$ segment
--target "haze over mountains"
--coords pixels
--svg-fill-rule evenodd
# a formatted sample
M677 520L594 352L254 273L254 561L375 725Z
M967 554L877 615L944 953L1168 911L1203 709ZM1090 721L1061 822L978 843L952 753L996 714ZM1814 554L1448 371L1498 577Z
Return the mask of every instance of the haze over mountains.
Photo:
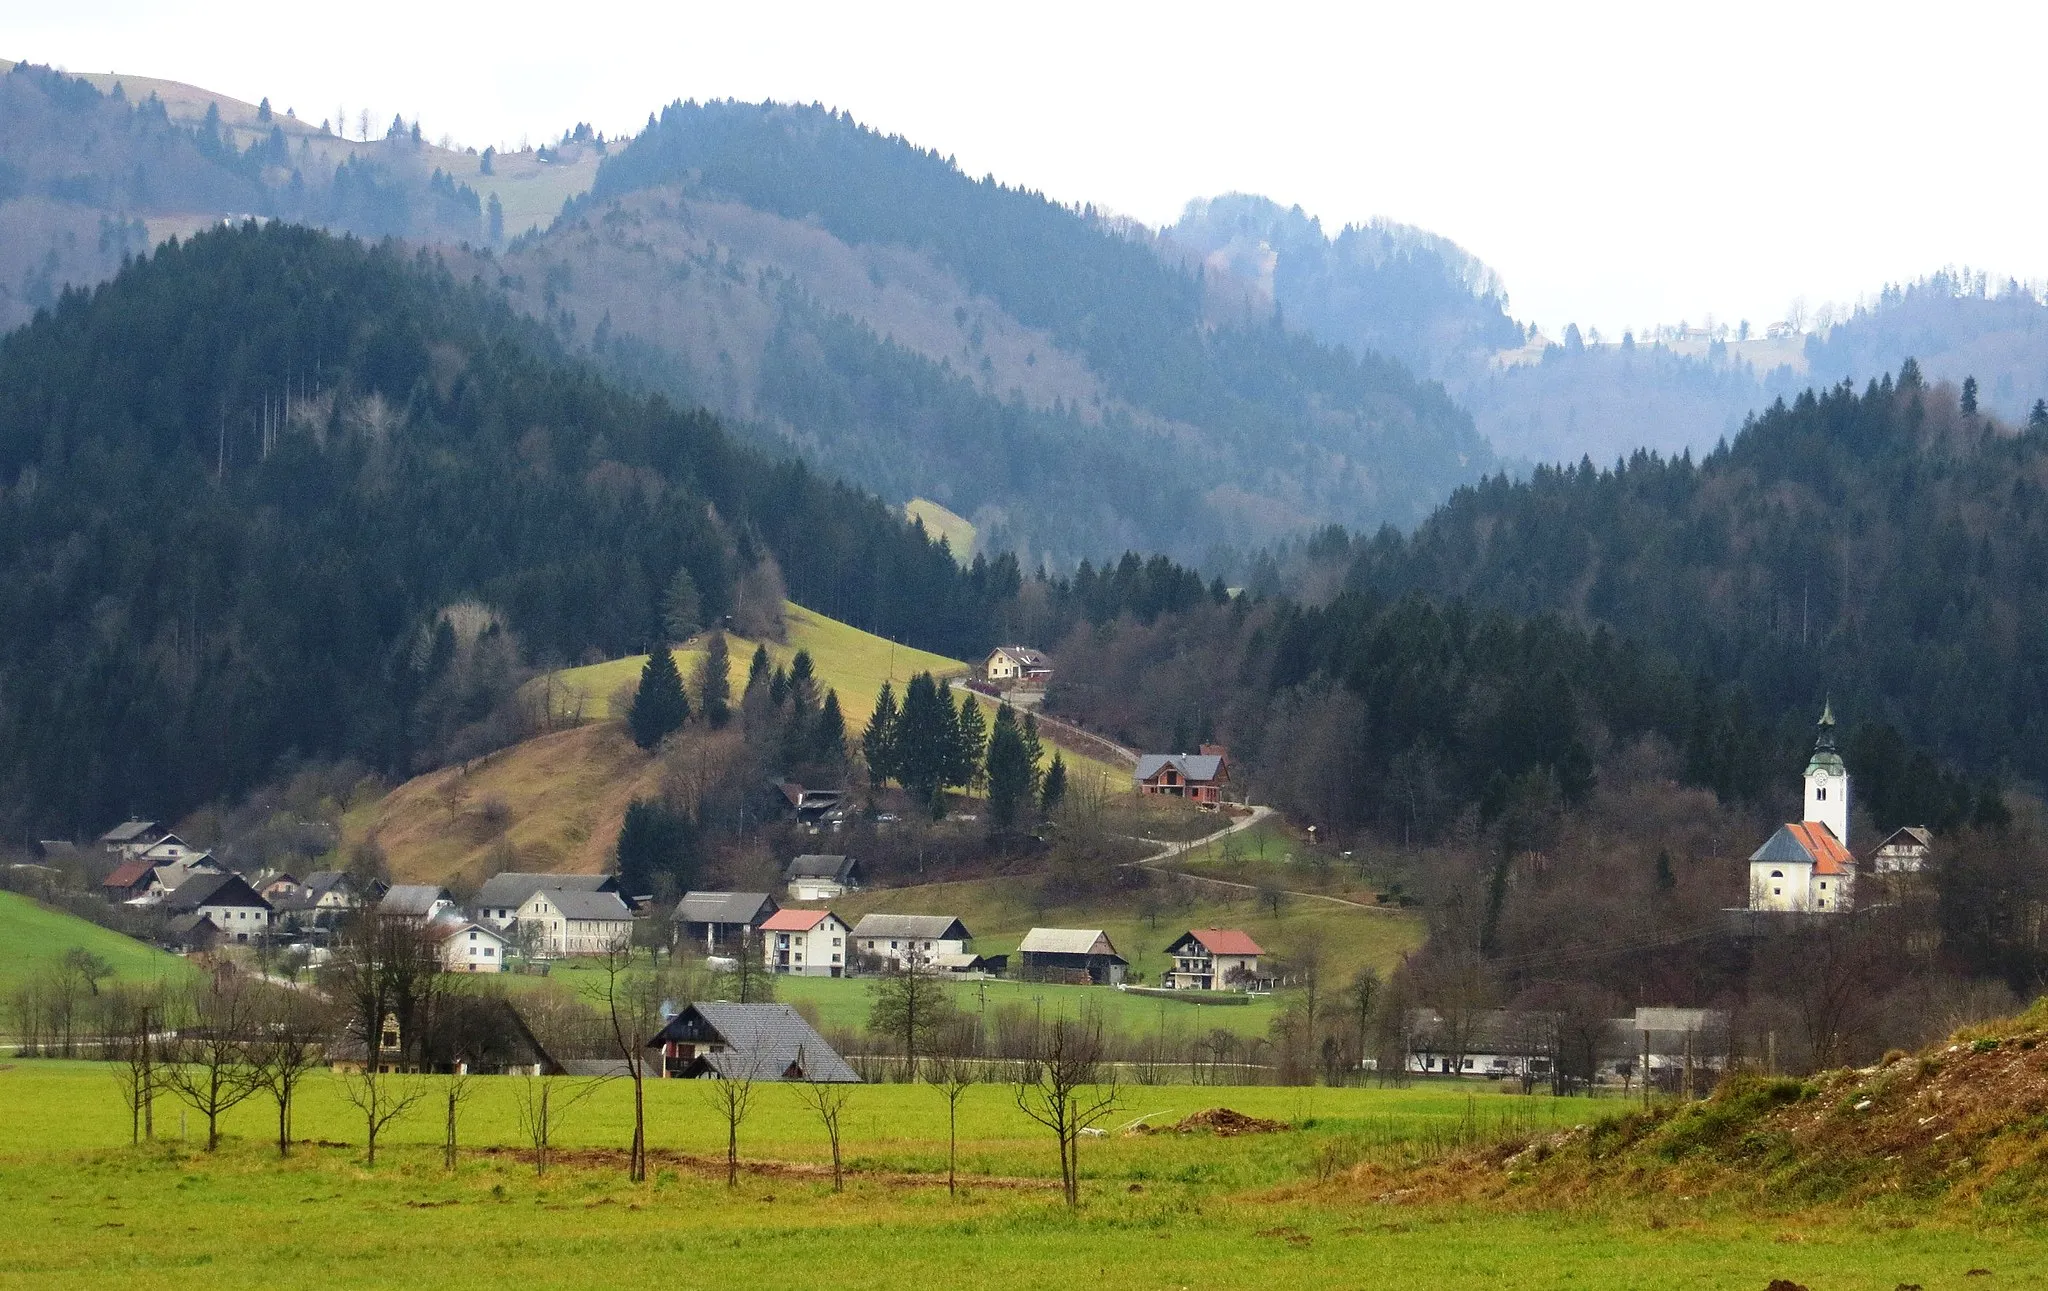
M1978 376L1985 408L2017 421L2048 387L2048 310L2029 292L1952 274L1884 294L1875 306L1813 333L1767 336L1764 323L1648 338L1539 337L1512 316L1508 288L1475 254L1427 232L1380 220L1329 235L1311 215L1257 196L1195 200L1176 224L1158 232L961 173L947 160L818 108L673 104L635 140L606 142L582 128L537 151L491 156L422 138L402 120L353 141L319 125L180 85L128 77L73 78L20 65L0 79L0 324L23 322L67 284L91 284L160 240L246 213L440 247L460 275L481 280L619 377L717 413L739 432L897 501L928 495L976 523L982 547L1061 564L1138 547L1197 561L1269 544L1323 524L1412 527L1454 489L1502 466L1710 448L1774 398L1847 377L1863 382L1914 354L1930 381Z

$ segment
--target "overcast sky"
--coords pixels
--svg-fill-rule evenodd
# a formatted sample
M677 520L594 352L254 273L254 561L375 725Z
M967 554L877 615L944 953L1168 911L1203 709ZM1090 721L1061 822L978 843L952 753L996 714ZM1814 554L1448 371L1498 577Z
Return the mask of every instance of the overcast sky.
M2038 5L1519 3L1173 5L902 3L456 3L200 4L177 0L0 0L0 57L182 80L253 101L265 95L311 120L368 107L379 122L398 113L467 144L539 142L584 119L609 134L637 131L651 109L678 97L818 101L957 157L963 168L1163 224L1191 197L1240 189L1303 205L1329 228L1379 215L1456 239L1503 274L1515 314L1554 333L1570 320L1608 332L1651 322L1782 319L1792 299L1844 301L1951 263L2048 280L2039 130L2048 97L2039 68L2048 9Z

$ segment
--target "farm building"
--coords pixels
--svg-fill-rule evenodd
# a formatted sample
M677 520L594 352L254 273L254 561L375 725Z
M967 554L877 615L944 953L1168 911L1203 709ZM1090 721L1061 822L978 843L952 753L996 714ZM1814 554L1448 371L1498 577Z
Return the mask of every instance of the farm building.
M790 899L797 901L820 901L833 899L861 886L860 862L850 856L805 854L793 858L784 869L784 877Z
M1140 757L1134 776L1134 783L1140 792L1151 795L1185 798L1207 805L1219 802L1224 788L1228 783L1228 752L1221 746L1204 744L1198 754L1146 754Z
M1117 986L1125 980L1128 964L1101 930L1032 928L1019 945L1020 973L1022 980Z
M1167 948L1165 953L1172 957L1173 965L1163 976L1162 985L1169 989L1219 990L1251 990L1259 986L1259 958L1264 952L1250 936L1242 931L1209 928L1189 930Z
M682 1008L648 1044L662 1052L658 1072L663 1077L857 1083L861 1077L788 1004L693 1003Z
M838 978L846 975L849 950L847 946L848 926L832 912L785 909L770 915L760 926L763 965L772 973Z
M552 874L508 871L492 876L480 888L473 904L477 918L501 929L516 920L518 910L538 891L552 890L620 893L616 874Z
M700 948L706 955L715 955L750 942L760 924L780 908L768 893L691 891L680 900L673 916L678 947Z
M852 929L851 938L856 953L876 959L885 967L895 969L916 964L952 971L969 971L969 965L980 962L971 952L972 935L958 918L942 915L903 915L872 913L862 916Z
M567 956L601 954L630 939L633 913L616 892L567 889L538 889L515 912L514 926L524 932L528 927L536 930L538 948L544 953Z

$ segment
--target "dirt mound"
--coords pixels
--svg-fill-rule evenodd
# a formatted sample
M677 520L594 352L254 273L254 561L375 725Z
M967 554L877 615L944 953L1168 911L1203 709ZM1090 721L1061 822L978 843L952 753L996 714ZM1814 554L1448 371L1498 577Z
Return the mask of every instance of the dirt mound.
M1284 1132L1291 1128L1287 1123L1250 1116L1226 1107L1217 1107L1194 1113L1170 1126L1138 1126L1139 1130L1146 1133L1187 1133L1206 1131L1221 1137L1227 1137L1247 1134Z
M1885 1195L2007 1207L2048 1205L2048 999L2019 1017L1969 1029L1917 1056L1899 1057L1871 1068L1830 1071L1805 1079L1748 1074L1731 1076L1705 1101L1639 1112L1466 1155L1461 1166L1468 1187L1487 1192L1536 1189L1554 1197L1612 1191L1693 1195L1717 1191L1799 1203L1854 1201ZM1399 1177L1363 1169L1353 1175L1360 1184L1421 1196L1443 1190L1456 1171L1424 1169Z

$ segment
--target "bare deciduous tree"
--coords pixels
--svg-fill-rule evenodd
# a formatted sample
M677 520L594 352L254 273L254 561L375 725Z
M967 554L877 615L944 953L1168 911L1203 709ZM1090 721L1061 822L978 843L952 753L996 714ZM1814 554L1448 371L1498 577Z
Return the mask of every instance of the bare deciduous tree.
M948 1196L957 1196L957 1115L960 1102L970 1087L981 1082L985 1075L983 1064L976 1059L952 1056L937 1058L927 1064L927 1079L947 1100L949 1137L948 1152Z
M375 1167L377 1139L388 1126L422 1100L429 1091L425 1080L418 1075L395 1070L381 1070L373 1048L362 1070L343 1073L342 1085L345 1098L364 1116L366 1129L366 1166Z
M458 1129L458 1114L461 1107L473 1093L470 1076L466 1072L459 1070L449 1077L443 1089L445 1102L444 1169L451 1171L455 1169L457 1161Z
M727 1186L735 1189L738 1181L738 1131L752 1107L755 1082L769 1073L756 1069L762 1065L760 1039L754 1036L747 1043L731 1047L721 1056L724 1060L717 1065L717 1076L706 1082L707 1096L714 1110L725 1123L727 1131Z
M602 1080L571 1081L549 1074L530 1074L522 1077L513 1090L522 1133L532 1147L537 1178L544 1176L553 1142L569 1112L602 1084Z
M636 972L633 968L634 948L628 938L622 937L608 947L596 963L603 977L597 985L598 1003L605 1013L610 1046L624 1064L633 1088L633 1125L628 1172L632 1182L643 1182L646 1177L646 1145L644 1088L649 1043L665 1023L662 1006L669 997L667 981L655 971Z
M183 1011L190 1024L181 1029L172 1048L172 1060L161 1067L163 1086L207 1120L207 1152L218 1150L220 1116L261 1089L260 1074L249 1058L248 1043L254 1032L259 1006L255 992L241 978L223 974L211 978L189 990Z
M109 1003L110 1049L114 1074L131 1117L131 1143L153 1139L153 1108L156 1094L162 1089L163 1042L158 1032L167 1025L165 996L161 984L130 989L117 989Z
M904 1080L917 1080L920 1056L931 1053L942 1030L950 1023L957 1011L939 973L920 960L898 961L871 989L872 1002L868 1026L871 1032L889 1037L905 1059Z
M816 1078L800 1046L796 1063L804 1075L801 1091L804 1102L819 1118L828 1136L831 1154L834 1193L843 1191L841 1120L844 1112L851 1100L853 1087L849 1083L824 1081Z
M1120 1105L1120 1091L1114 1066L1104 1068L1105 1045L1101 1018L1074 1019L1062 1017L1041 1028L1030 1057L1019 1066L1013 1090L1016 1105L1027 1116L1056 1133L1064 1194L1069 1208L1078 1206L1078 1143L1084 1132L1096 1126Z
M297 990L269 991L256 1017L257 1032L250 1042L249 1054L259 1087L271 1094L278 1112L278 1150L281 1157L288 1157L293 1103L301 1080L322 1063L329 1020L318 999Z

